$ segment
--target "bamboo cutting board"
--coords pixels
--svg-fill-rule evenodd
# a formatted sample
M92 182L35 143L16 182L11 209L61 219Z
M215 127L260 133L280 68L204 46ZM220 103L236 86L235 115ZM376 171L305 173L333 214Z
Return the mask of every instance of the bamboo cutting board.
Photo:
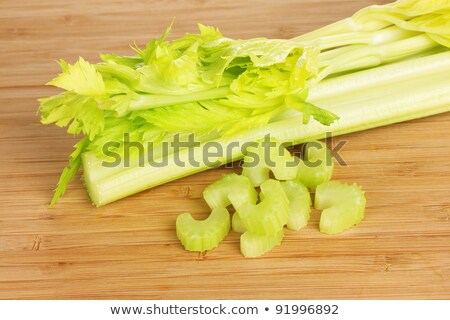
M203 188L223 174L237 169L212 170L167 184L100 208L92 207L80 181L73 181L65 197L51 210L47 206L59 174L76 139L67 135L63 129L39 124L36 99L57 92L44 84L57 74L58 67L54 60L63 58L73 63L79 55L93 62L98 61L98 52L130 53L129 43L145 44L150 38L161 34L172 18L176 17L172 38L195 30L195 22L216 25L226 35L239 38L266 37L289 38L342 18L367 5L387 1L351 0L218 1L214 0L140 1L60 0L22 1L2 0L0 6L0 298L77 299L99 298L158 299L228 299L255 298L259 299L450 298L450 142L448 134L450 113L336 138L347 142L340 155L349 163L347 167L336 166L334 178L341 180L360 183L366 191L368 206L365 219L361 225L338 236L326 236L318 232L318 212L314 212L309 227L299 232L287 232L282 245L259 259L244 259L239 252L239 235L232 232L217 249L202 255L184 251L177 240L174 227L177 214L187 211L199 218L205 217L208 210L201 197Z

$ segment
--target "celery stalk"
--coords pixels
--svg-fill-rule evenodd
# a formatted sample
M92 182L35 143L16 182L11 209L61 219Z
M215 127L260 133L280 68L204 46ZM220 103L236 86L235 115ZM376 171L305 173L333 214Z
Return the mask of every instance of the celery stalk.
M358 69L363 69L377 66L381 64L407 58L408 57L440 46L428 36L424 34L413 37L386 44L365 46L361 48L340 55L331 60L326 68L319 73L316 81L320 81L333 74Z
M450 74L450 52L443 52L407 61L396 63L381 67L354 73L322 81L320 84L311 89L308 96L309 100L315 103L322 102L328 104L334 103L338 97L342 101L354 100L355 95L363 96L367 98L370 93L378 94L381 92L377 88L383 89L392 87L394 91L400 83L407 83L414 82L421 78L430 83L430 78L440 74L443 76Z
M406 30L404 30L396 26L372 32L353 32L318 38L315 40L305 43L309 45L314 45L321 49L321 51L332 49L336 47L358 44L362 44L377 45L400 40L414 36L419 33Z
M137 101L133 101L130 106L130 110L135 110L148 109L149 104L153 107L168 106L175 104L179 104L194 101L200 101L221 98L225 97L231 93L229 87L220 87L215 89L211 89L207 91L201 92L196 92L191 94L185 95L147 95L141 94Z

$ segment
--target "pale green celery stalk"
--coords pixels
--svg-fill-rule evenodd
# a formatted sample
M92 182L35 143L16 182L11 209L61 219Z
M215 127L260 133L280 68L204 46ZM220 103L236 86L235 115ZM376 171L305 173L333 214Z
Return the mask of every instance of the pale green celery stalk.
M329 126L324 126L317 122L302 125L302 113L290 113L286 117L260 128L254 128L231 137L224 137L214 141L231 150L228 156L217 157L218 163L226 163L243 158L243 150L239 147L231 147L259 140L269 134L283 143L296 144L326 137L328 133L339 135L419 118L450 111L450 79L444 79L449 73L448 68L431 74L427 73L425 63L432 69L444 60L450 61L450 51L432 56L406 61L331 79L320 83L311 89L309 101L327 109L339 115L341 119ZM100 167L90 160L95 156L91 153L83 153L83 167L86 186L93 203L100 206L152 187L211 168L204 161L204 151L201 147L183 150L177 156L185 165L180 167L172 156L168 157L166 166L157 168L147 164L142 167L125 168L112 175L97 179L91 178ZM423 69L416 69L410 81L404 73L400 73L399 78L406 80L399 90L394 84L386 94L383 86L384 81L395 84L398 70L406 70L423 65ZM353 100L352 96L362 84L372 92L372 98L366 101ZM320 92L332 90L335 96L346 95L347 103L333 104L332 96L328 95L326 101L321 99ZM192 164L190 160L198 161L200 165ZM427 79L426 83L417 79ZM338 85L342 89L334 89ZM360 81L355 81L359 77Z
M338 34L342 34L356 32L360 31L360 28L356 22L350 17L333 23L313 31L297 37L293 38L293 40L304 41L316 39L322 37L332 36ZM380 22L379 29L391 25L391 22Z
M232 93L229 87L226 86L193 93L184 95L166 95L144 94L138 94L137 99L133 99L130 104L130 110L143 110L151 108L167 106L192 102L197 101L209 100L223 98Z
M397 52L396 56L401 56L398 48L405 49L400 52L404 55L413 56L418 53L406 51L411 48L402 48L405 42L400 42L399 46L394 44L398 41L412 39L421 34L413 31L404 30L396 26L393 26L385 29L373 32L366 32L352 33L320 38L316 41L322 50L320 55L319 64L320 69L330 66L336 68L336 74L344 64L346 70L352 70L367 66L373 66L378 65L385 60L383 53L386 49L387 45L394 46ZM416 51L421 52L425 50L420 45L420 41L417 41L419 46ZM405 43L411 46L411 41ZM434 42L433 47L439 46ZM323 50L325 48L329 48L331 50ZM413 44L417 45L413 40Z
M325 26L300 36L293 38L293 40L300 41L304 41L316 39L322 37L327 37L336 35L356 32L381 30L394 24L390 19L390 14L383 12L389 4L384 6L374 6L367 7L359 11L352 16ZM382 10L375 16L373 13L375 7L377 7ZM365 17L369 13L370 18ZM397 19L396 21L402 21Z
M380 30L393 25L397 25L404 29L424 30L425 29L432 30L437 25L433 25L433 14L442 15L448 13L449 4L447 0L438 1L416 0L400 0L393 3L382 5L377 5L366 7L356 12L353 16L334 23L292 39L299 41L310 41L316 38L334 36L342 34L372 31ZM423 17L429 20L425 23L419 20ZM440 25L444 21L439 21Z
M420 33L414 31L404 30L396 26L393 26L388 28L376 31L368 32L355 32L345 33L322 37L310 40L302 41L298 41L307 46L313 46L318 47L321 51L344 46L361 44L370 45L377 45L396 41L418 35Z
M350 96L353 101L358 96L371 99L375 98L379 95L378 91L373 89L382 87L383 91L389 88L395 90L400 83L404 83L409 84L409 82L422 80L426 82L430 82L430 78L441 75L446 78L450 72L450 52L446 51L441 53L436 54L398 63L354 73L322 81L321 83L310 90L308 100L325 105L348 101ZM374 95L370 96L371 92Z
M426 35L411 31L406 31L396 26L393 26L385 29L372 32L359 32L340 34L316 39L315 41L305 41L304 45L314 45L318 46L322 49L332 49L320 53L319 60L319 74L309 83L313 86L324 79L333 75L360 69L366 69L399 60L403 60L431 50L441 46Z
M331 60L335 58L340 55L346 54L348 52L365 47L367 45L357 44L352 44L354 45L350 45L336 48L322 52L320 54L319 68L321 68L325 67L329 65Z
M350 61L346 64L346 68L350 71L335 73L327 77L327 80L336 77L342 76L346 74L354 72L359 69L361 65L370 65L379 63L379 58L372 56L368 56L362 58L355 61ZM362 45L351 45L321 53L320 58L324 60L319 63L319 70L322 70L326 67L330 65L330 60L346 52L350 52L359 48L365 47ZM446 47L441 46L437 46L430 49L418 52L400 60L404 61L430 56L448 51ZM388 62L380 64L383 65L390 64Z
M98 168L92 173L91 178L93 181L102 179L120 172L126 170L125 164L123 160L118 166L109 167L102 164L105 161L109 163L114 160L106 160L101 158L97 158L94 152L88 151L86 154L85 159L89 162L89 166ZM149 145L144 145L144 151L142 158L130 156L128 168L139 166L139 162L148 163L157 163L158 165L162 164L161 160L165 157L171 156L173 152L170 149L166 150L162 143L155 143L149 152ZM195 136L195 142L204 142L214 140L220 138L220 135L216 132L211 132L205 136L199 137ZM185 138L184 141L181 136L179 141L188 142Z
M425 34L417 36L397 41L396 42L378 45L370 45L347 52L336 57L329 61L328 63L324 61L323 64L327 65L319 74L316 81L320 81L332 74L358 69L364 69L381 65L381 64L403 59L434 48L440 46L438 44Z

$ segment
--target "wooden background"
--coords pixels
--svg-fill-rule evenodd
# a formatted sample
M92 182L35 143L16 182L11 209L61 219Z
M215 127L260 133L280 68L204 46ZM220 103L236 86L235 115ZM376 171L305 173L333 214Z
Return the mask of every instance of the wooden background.
M99 52L131 53L128 44L134 41L142 45L152 37L160 35L174 16L176 21L172 37L195 31L195 23L200 22L220 27L224 34L233 37L292 37L347 16L366 5L387 2L371 0L226 1L218 0L177 1L23 0L1 0L0 8L0 298L124 299L245 298L271 299L424 298L450 298L450 142L449 137L450 113L346 136L339 139L349 140L342 153L349 166L335 169L335 178L361 184L367 192L368 207L365 219L361 225L341 235L332 237L319 233L317 211L307 228L299 232L288 232L281 246L259 259L245 259L239 254L238 234L231 233L219 248L204 256L184 251L177 240L174 227L177 215L187 210L199 218L207 215L207 208L201 197L203 188L229 169L213 170L164 185L101 208L92 207L79 180L73 181L66 196L51 210L47 206L59 174L76 139L56 127L40 125L36 112L36 99L57 92L43 85L58 73L58 67L54 60L62 58L72 62L80 55L96 63Z

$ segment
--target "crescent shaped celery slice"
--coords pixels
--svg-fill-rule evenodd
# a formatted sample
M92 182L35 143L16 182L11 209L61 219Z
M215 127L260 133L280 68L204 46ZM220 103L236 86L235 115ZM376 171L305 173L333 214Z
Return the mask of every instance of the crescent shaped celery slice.
M240 249L243 256L247 258L258 257L271 250L275 247L281 244L284 235L282 230L274 234L268 235L260 235L248 232L243 233L240 238Z
M333 168L333 164L331 151L327 147L325 143L318 141L313 141L306 144L304 149L305 151L304 159L300 163L298 167L298 172L297 179L307 187L314 190L319 185L331 179Z
M258 196L256 191L247 177L235 174L226 174L219 180L210 185L204 189L203 196L205 200L211 209L222 207L223 208L232 204L236 210L244 203L250 203L255 204Z
M307 188L300 182L296 180L291 180L289 181L285 181L281 183L284 190L289 201L289 215L287 225L288 229L297 231L301 229L306 226L308 222L310 217L311 207L312 203L310 194Z
M257 204L247 203L244 204L237 209L240 218L247 231L253 233L263 235L278 233L288 221L289 211L289 201L279 181L270 179L261 184L261 202Z
M337 234L343 232L351 227L360 223L364 216L366 201L365 195L360 186L356 184L351 185L334 181L329 181L318 186L315 195L315 208L319 210L323 210L320 220L320 231L327 234Z
M296 179L298 168L298 159L290 154L288 150L282 146L278 140L272 138L268 141L259 142L258 146L252 146L248 147L244 158L242 175L247 176L255 187L259 186L270 177L270 173L271 171L277 180L287 180Z
M225 237L229 233L230 227L230 214L226 208L215 208L206 220L196 220L188 213L184 213L178 216L176 222L176 230L177 236L186 250L191 251L203 251L210 250L218 246L218 245Z

